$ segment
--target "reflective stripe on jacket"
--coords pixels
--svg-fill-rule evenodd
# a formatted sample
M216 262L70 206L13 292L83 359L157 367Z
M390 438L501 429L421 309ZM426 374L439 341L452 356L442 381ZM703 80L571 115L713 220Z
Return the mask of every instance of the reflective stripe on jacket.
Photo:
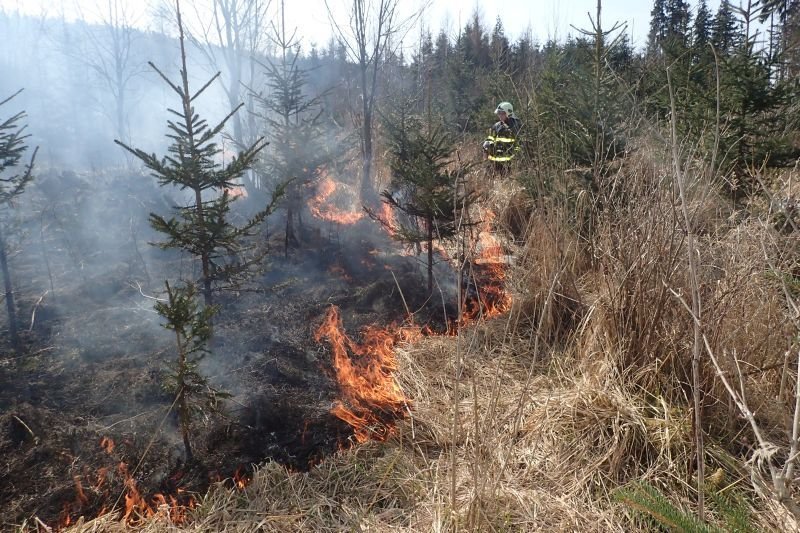
M493 125L483 146L487 146L488 160L496 162L504 162L509 161L514 158L519 149L517 141L517 136L521 127L520 121L512 117L508 123L499 121Z

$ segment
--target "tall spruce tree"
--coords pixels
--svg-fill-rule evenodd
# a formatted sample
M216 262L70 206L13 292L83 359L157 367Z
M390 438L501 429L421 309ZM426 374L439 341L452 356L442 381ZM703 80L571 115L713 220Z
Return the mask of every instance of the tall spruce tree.
M793 113L789 110L796 94L796 86L793 81L785 82L773 80L772 59L768 51L761 46L757 33L751 32L754 25L756 12L753 3L741 8L731 8L739 33L735 39L736 47L724 57L721 85L721 108L728 126L721 137L721 145L725 153L729 154L726 171L732 178L728 181L732 195L748 194L756 184L748 169L765 164L780 164L791 156L789 133L792 127Z
M491 57L495 70L505 73L509 67L510 45L509 41L505 34L502 20L498 15L492 34L490 43Z
M412 114L413 104L404 100L384 122L389 142L389 164L392 171L392 190L382 191L383 201L402 215L402 220L394 230L393 238L407 245L424 246L427 253L426 265L428 295L433 292L434 241L445 241L455 237L461 227L467 227L460 215L474 202L475 194L464 187L463 178L467 169L462 165L453 161L452 155L454 148L447 134L441 126L428 125L418 116ZM370 212L373 218L379 219L374 213Z
M771 61L775 67L777 78L781 81L798 75L800 69L800 0L764 0L758 4L758 17L760 22L769 24L770 45L769 45Z
M727 0L722 0L715 16L712 28L711 42L720 57L727 57L733 53L739 41L739 34L735 17L732 6Z
M706 0L702 0L698 3L697 12L693 23L691 43L693 58L693 63L696 65L701 64L705 67L709 63L709 59L713 59L713 55L710 55L709 46L711 39L712 20L710 11L708 8Z
M151 62L151 66L180 98L180 110L169 109L170 113L178 117L177 121L167 120L172 142L168 149L169 155L162 158L131 147L117 139L115 142L139 158L162 186L171 185L190 190L194 197L192 205L176 207L177 216L165 217L154 213L150 213L150 222L154 229L166 235L167 240L157 244L163 248L174 248L184 250L200 259L202 272L200 278L205 304L212 305L212 291L215 286L230 284L244 274L261 258L253 257L246 259L242 255L250 250L242 242L274 209L275 201L283 192L279 187L269 205L242 226L234 226L229 220L231 205L235 199L229 192L236 185L235 181L253 165L259 153L268 143L261 139L239 153L224 166L215 161L222 151L214 141L229 119L241 108L242 103L213 128L196 113L193 103L218 77L219 72L194 93L190 92L183 30L179 2L176 0L181 60L181 84L174 83Z
M656 56L661 54L661 46L667 35L668 21L666 7L667 0L654 0L654 4L651 11L650 24L650 28L648 36L647 49L648 56Z
M20 164L28 148L26 142L25 126L19 124L26 116L23 110L5 119L0 118L0 268L3 276L10 340L15 351L21 352L21 343L18 332L15 300L12 280L8 260L7 237L10 223L10 209L15 198L23 193L27 185L32 179L32 171L38 147L34 149L28 164L20 168ZM6 104L21 92L21 90L0 102L0 107Z
M668 22L667 36L670 42L670 46L676 46L684 50L689 46L691 35L690 28L691 16L689 3L684 0L668 0L666 6L666 11Z

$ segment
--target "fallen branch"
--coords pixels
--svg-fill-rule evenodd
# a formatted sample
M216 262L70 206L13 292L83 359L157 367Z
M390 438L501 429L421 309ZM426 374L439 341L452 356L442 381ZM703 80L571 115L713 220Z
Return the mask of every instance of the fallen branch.
M39 439L25 422L17 416L16 415L12 415L15 420L25 428L32 437L34 439L34 443L37 444L39 443Z
M140 283L138 281L134 281L136 287L141 295L146 298L160 302L165 302L168 300L148 295L144 293ZM129 286L133 287L133 285L129 284Z
M35 323L36 312L46 295L51 291L46 290L37 301L34 305L31 316L30 326L28 330L30 332L32 331Z

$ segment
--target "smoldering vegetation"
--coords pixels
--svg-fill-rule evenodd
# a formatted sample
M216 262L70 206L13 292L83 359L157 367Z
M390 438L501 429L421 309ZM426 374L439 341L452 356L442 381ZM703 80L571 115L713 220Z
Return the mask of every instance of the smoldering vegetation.
M20 316L24 318L23 341L32 353L2 358L0 409L3 413L0 440L7 480L0 494L10 524L34 515L49 523L59 523L66 513L96 514L117 491L123 491L125 479L117 472L95 490L84 480L88 501L72 509L75 478L96 479L99 468L114 470L120 462L138 466L137 482L142 493L164 492L178 472L184 490L201 490L211 480L232 477L236 470L270 459L304 470L346 442L353 429L328 412L339 395L326 345L314 341L313 332L331 304L344 310L345 329L354 333L364 324L399 322L405 318L405 304L419 310L426 307L419 265L366 220L345 230L333 223L311 222L304 228L306 246L287 257L273 255L251 282L238 290L219 294L212 356L204 358L201 369L213 385L234 395L223 415L198 422L196 447L203 467L183 465L179 434L170 408L174 399L162 389L166 367L174 351L174 339L153 309L153 298L163 297L163 280L198 276L198 264L184 254L156 249L151 243L160 240L147 222L149 212L164 212L175 200L148 176L119 169L118 173L41 173L16 210L20 214L13 253ZM281 233L265 230L257 239L257 246L282 251ZM418 313L421 320L442 321L441 303L428 305L431 311ZM106 437L118 444L109 454L98 444Z
M312 335L331 304L343 309L344 327L355 334L363 324L403 322L408 307L418 311L417 319L443 329L454 310L430 301L420 288L421 267L368 218L345 228L336 222L316 220L304 206L300 228L303 248L284 250L282 212L266 221L251 240L252 254L268 253L248 283L215 296L220 309L214 321L213 354L202 361L201 370L213 385L233 395L221 416L203 416L196 424L197 463L184 464L173 400L163 387L168 364L174 358L174 338L152 307L163 294L163 280L196 279L201 275L197 261L186 254L154 247L162 238L147 221L150 213L166 215L191 200L185 191L159 186L112 142L117 137L148 151L164 153L167 109L175 105L157 75L143 64L150 59L166 72L177 70L175 39L134 31L124 114L115 114L115 95L85 56L107 28L0 14L1 31L16 46L2 49L2 64L9 74L0 80L0 95L16 84L27 88L12 104L27 111L28 144L42 146L33 182L14 205L10 246L24 354L7 351L0 364L0 453L5 457L0 501L5 528L34 516L51 525L66 525L78 515L92 516L116 505L134 482L141 494L203 491L214 480L229 479L268 458L302 471L347 443L353 429L329 412L339 393L327 348ZM196 102L210 123L230 112L217 88ZM446 302L455 301L455 272L441 265L437 269ZM257 208L258 197L237 200L232 217L243 218ZM207 65L190 62L190 70L205 73ZM356 172L344 163L337 178ZM235 152L223 145L223 159ZM338 209L360 210L351 203Z

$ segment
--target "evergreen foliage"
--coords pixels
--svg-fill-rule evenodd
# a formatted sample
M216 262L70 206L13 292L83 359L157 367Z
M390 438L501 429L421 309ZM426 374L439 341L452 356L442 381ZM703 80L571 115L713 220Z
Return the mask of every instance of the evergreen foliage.
M718 53L722 57L726 57L732 53L736 47L740 37L733 11L731 4L727 0L723 0L720 4L715 17L712 30L711 41Z
M181 288L171 286L165 281L167 298L166 302L157 302L154 308L166 321L162 326L175 333L176 345L176 357L165 378L164 386L168 393L174 397L180 429L188 462L192 461L193 456L191 444L191 422L198 415L205 415L218 410L220 401L230 395L214 388L200 372L198 368L199 363L208 352L207 346L212 334L211 318L218 311L215 306L204 306L201 310L196 300L196 290L194 285L190 283Z
M7 237L9 230L9 210L12 206L14 199L21 195L33 177L32 172L38 148L34 149L28 164L19 168L28 147L26 141L25 127L18 123L26 117L24 110L4 119L0 118L0 210L0 269L3 275L6 306L8 316L9 334L12 345L17 352L21 351L21 343L17 328L16 307L13 286L8 260ZM6 104L21 92L21 90L0 102L0 107Z
M433 290L434 241L444 241L455 238L460 230L468 225L463 216L475 198L473 192L466 190L463 181L466 168L453 160L453 143L444 129L430 124L425 128L419 116L410 113L412 104L406 102L401 105L384 121L388 137L389 151L389 164L392 171L392 190L382 191L383 201L403 216L396 228L392 228L394 238L405 244L420 247L423 243L427 252L427 286L429 295Z
M621 27L617 24L605 31L599 18L594 18L592 30L581 30L582 37L568 41L563 48L553 44L544 49L545 62L541 74L541 84L537 94L538 108L542 110L534 127L544 143L558 143L541 151L562 154L571 163L591 168L592 182L596 187L608 163L625 150L624 123L626 119L624 100L619 97L619 72L626 67L631 57L630 44L618 31ZM565 77L564 72L571 72L569 78Z
M302 209L314 189L325 166L335 164L341 157L341 146L331 133L332 127L325 127L322 100L323 95L308 96L308 71L300 65L300 50L292 36L287 36L284 20L274 28L273 42L277 47L279 59L261 64L265 71L267 81L264 89L261 93L254 95L259 107L259 116L271 141L270 151L257 166L263 182L286 188L282 204L286 210L286 220L284 241L286 254L290 246L298 246L303 229Z
M640 514L648 517L657 525L672 531L692 533L720 533L724 532L753 533L752 518L742 497L734 492L730 495L725 495L713 489L709 491L711 503L710 508L716 516L719 526L704 522L690 512L677 506L653 485L645 482L638 482L615 491L614 498Z
M230 193L236 182L254 163L258 154L268 144L262 139L240 152L225 165L220 165L216 159L223 153L214 140L224 127L228 119L237 112L241 104L213 128L196 113L193 103L218 77L219 72L194 93L190 92L182 26L178 9L182 69L180 85L172 82L150 61L151 66L180 98L180 110L168 109L179 120L168 120L169 138L173 141L168 149L169 155L162 158L131 147L120 141L115 142L139 158L162 186L173 185L193 192L194 204L176 208L177 216L165 217L151 212L150 221L153 228L165 235L167 240L157 244L163 248L174 248L186 251L200 259L202 270L200 281L206 306L212 304L212 288L217 285L234 283L259 261L259 257L244 258L243 254L249 250L242 242L274 209L276 199L282 195L282 188L277 189L269 205L241 226L235 226L228 221L231 205L235 199Z
M750 173L763 165L787 165L798 152L791 136L798 126L796 114L789 111L798 93L797 81L780 78L785 57L777 48L768 49L754 28L756 13L763 13L756 2L747 7L737 8L723 0L712 20L706 2L700 2L691 29L684 23L687 19L685 2L656 2L650 35L661 35L659 55L647 64L638 94L646 102L650 115L666 123L670 114L669 96L665 88L666 71L669 67L674 90L680 137L693 146L724 175L726 190L735 197L750 194L756 185ZM766 10L764 16L771 16L773 11ZM682 37L671 40L669 35Z

